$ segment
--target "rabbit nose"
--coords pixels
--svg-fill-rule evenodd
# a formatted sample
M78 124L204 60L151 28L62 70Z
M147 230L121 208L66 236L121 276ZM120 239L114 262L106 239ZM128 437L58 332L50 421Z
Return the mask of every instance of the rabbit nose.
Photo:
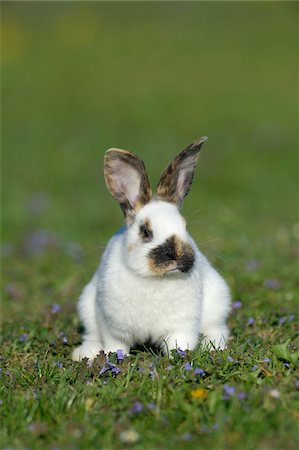
M189 252L182 255L178 260L177 268L182 272L185 273L189 272L193 266L194 265L195 257L193 252Z

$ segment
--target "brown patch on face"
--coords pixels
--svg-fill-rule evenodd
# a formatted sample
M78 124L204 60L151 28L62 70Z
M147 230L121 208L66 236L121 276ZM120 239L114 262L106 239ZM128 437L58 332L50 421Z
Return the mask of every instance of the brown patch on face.
M143 162L139 157L128 151L119 149L111 149L106 152L104 159L104 175L106 183L108 189L120 204L128 223L132 222L136 212L151 200L152 195L146 170Z
M157 198L177 205L181 208L183 200L189 191L193 180L194 172L198 158L198 154L202 145L208 138L203 137L190 145L186 148L178 155L174 159L166 168L162 174L157 189Z
M183 272L188 272L193 266L195 259L195 255L193 250L190 244L181 240L178 236L174 235L169 238L162 244L155 248L150 251L148 256L149 260L149 266L151 271L160 276L165 274L169 271L175 268Z
M129 253L133 250L134 246L135 245L131 244L129 245L128 246L128 251Z

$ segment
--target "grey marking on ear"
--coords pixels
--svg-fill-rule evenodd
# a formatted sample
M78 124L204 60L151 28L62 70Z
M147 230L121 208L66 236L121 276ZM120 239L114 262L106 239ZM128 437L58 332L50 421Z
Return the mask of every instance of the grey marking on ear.
M143 161L134 154L124 150L112 148L106 151L104 159L104 175L106 183L108 189L114 197L119 202L122 209L128 222L132 221L135 215L136 211L150 201L151 197L151 191L145 167Z
M178 208L181 209L183 201L190 189L192 182L196 165L197 163L199 152L202 146L207 140L208 138L204 136L192 143L177 155L166 168L162 174L157 189L157 198L168 202L177 204Z

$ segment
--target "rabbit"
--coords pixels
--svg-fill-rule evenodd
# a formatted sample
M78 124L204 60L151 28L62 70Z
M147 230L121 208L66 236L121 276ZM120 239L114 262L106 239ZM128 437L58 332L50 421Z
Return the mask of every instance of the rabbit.
M94 359L101 350L107 353L122 349L128 355L132 346L150 341L160 348L163 353L171 356L171 350L180 348L192 350L196 348L202 335L202 343L217 349L224 349L229 335L226 320L230 310L230 291L227 284L200 251L186 229L186 221L180 213L183 201L190 189L200 149L207 138L203 137L194 142L178 154L165 169L158 184L156 195L152 194L146 170L143 161L137 156L129 151L113 148L106 151L104 159L104 175L107 187L114 198L118 201L125 216L125 224L110 240L103 254L101 262L90 283L84 289L78 302L78 312L85 328L82 345L73 350L73 360L79 361L83 358Z

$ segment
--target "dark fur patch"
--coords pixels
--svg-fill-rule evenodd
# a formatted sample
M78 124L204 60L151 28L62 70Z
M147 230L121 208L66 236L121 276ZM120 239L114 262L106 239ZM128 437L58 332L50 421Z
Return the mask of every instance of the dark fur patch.
M183 200L190 190L198 157L199 152L203 144L208 138L203 137L194 142L177 155L166 168L162 174L157 189L157 198L166 201L177 204L179 208L181 208ZM180 187L178 184L179 177L181 177Z
M147 217L139 227L139 234L143 242L150 242L153 238L153 233L150 220Z
M177 262L177 268L182 272L188 272L193 266L195 259L195 255L193 250L190 244L183 241L175 235L173 235L167 239L164 243L155 248L150 251L148 256L149 260L149 265L151 270L158 275L164 275L168 271L171 264L175 261Z

